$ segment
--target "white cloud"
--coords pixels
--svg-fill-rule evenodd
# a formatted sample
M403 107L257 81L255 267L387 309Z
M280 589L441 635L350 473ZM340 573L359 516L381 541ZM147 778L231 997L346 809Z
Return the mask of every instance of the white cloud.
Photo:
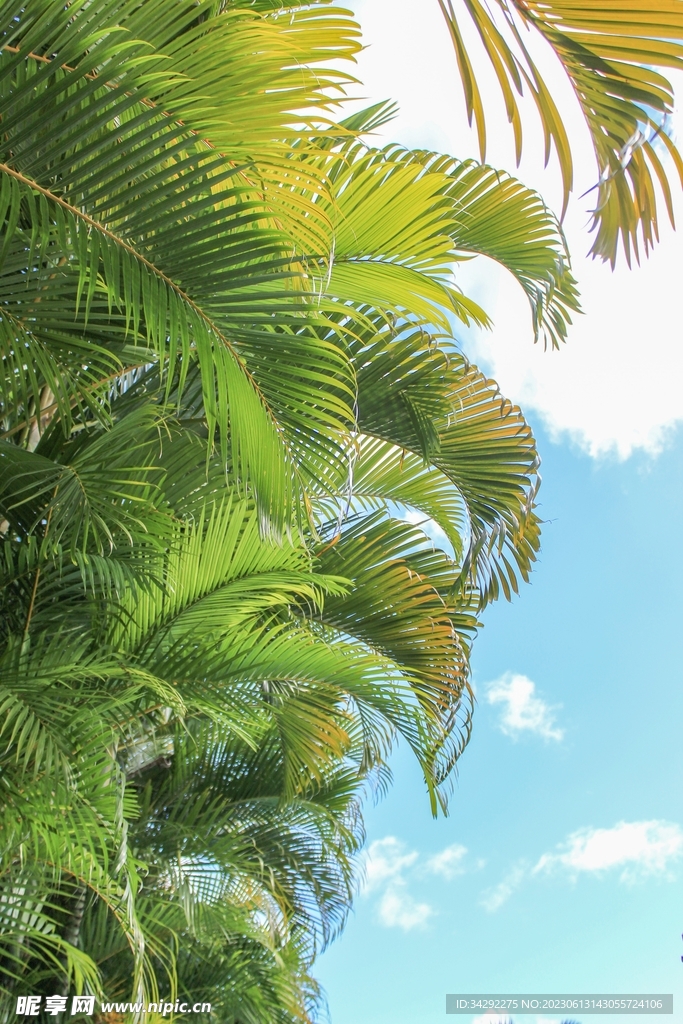
M420 855L415 851L407 850L405 844L392 835L372 842L365 856L365 893L380 890L381 895L377 907L379 920L385 927L398 927L405 931L423 927L435 912L429 904L417 902L407 890L404 872L414 866Z
M459 844L454 844L447 847L443 850L429 857L426 864L427 869L430 873L440 875L449 880L459 874L464 873L465 869L462 863L467 853L467 848Z
M510 1018L506 1017L502 1017L495 1013L488 1012L473 1019L472 1024L507 1024ZM552 1019L537 1017L536 1024L561 1024L560 1019Z
M507 735L515 738L524 732L534 733L548 740L560 741L563 737L565 731L555 725L555 717L553 708L536 695L534 683L527 677L520 674L507 673L487 687L486 701L492 705L502 705L500 728Z
M429 904L416 902L400 884L391 884L382 895L378 908L379 920L387 927L398 927L406 931L422 927L435 912Z
M571 439L595 458L611 453L623 459L637 450L656 453L683 417L683 291L679 284L683 267L683 230L672 232L661 204L660 232L662 240L648 260L630 272L622 258L615 271L584 256L590 244L586 226L593 191L584 200L579 197L594 185L597 177L587 135L564 75L553 70L553 60L540 47L534 55L549 78L552 93L571 131L576 187L565 223L585 316L577 316L563 351L546 353L532 343L529 308L519 286L501 269L479 259L458 268L458 283L490 312L495 322L494 331L470 334L464 347L499 383L504 394L541 418L553 437ZM401 116L383 129L376 142L398 141L448 152L463 158L478 155L474 133L468 128L454 53L437 4L415 4L414 0L355 0L367 48L360 56L358 73L367 103L390 97L398 102ZM485 61L476 64L488 118L488 162L517 174L525 183L540 189L552 207L559 210L562 190L555 156L544 170L542 136L534 115L525 118L525 154L519 171L514 166L512 136L500 98ZM674 178L672 186L678 224L683 226L683 202ZM473 52L480 50L480 42L468 40ZM678 95L681 78L672 73Z
M403 520L409 524L419 526L425 535L433 542L436 547L446 551L449 555L453 556L453 548L446 534L437 521L427 516L421 511L414 509L406 509L402 515Z
M416 901L408 890L406 876L419 863L418 851L409 850L403 842L396 837L390 835L371 843L365 855L364 865L365 869L364 894L379 893L377 911L380 922L387 927L397 927L407 931L424 926L435 912L430 904ZM453 844L427 858L420 866L418 874L428 873L449 880L464 872L463 861L468 849L459 844Z
M639 449L655 455L665 446L674 428L683 421L683 394L678 384L683 373L683 292L678 286L683 268L683 233L677 236L663 225L661 244L642 266L631 271L621 265L614 271L575 256L573 267L579 282L584 315L577 318L561 351L546 351L531 342L529 308L515 283L500 269L475 261L459 275L460 286L482 303L495 321L492 332L472 331L463 345L470 357L494 377L504 395L520 405L527 415L538 415L554 440L569 439L594 458L614 455L623 460ZM580 253L586 241L574 238L574 253ZM678 211L679 223L683 221L683 210Z
M419 856L416 851L406 851L405 844L393 836L388 836L383 839L372 842L365 856L365 891L371 891L393 880L402 880L402 872L416 862Z
M505 1017L499 1017L498 1014L481 1014L481 1017L475 1017L471 1024L507 1024L509 1018ZM553 1020L547 1017L537 1017L536 1024L561 1024L555 1017Z
M522 863L518 863L511 870L499 884L484 892L481 899L481 904L487 911L492 913L498 910L511 896L520 886L526 874L526 866Z
M502 1017L495 1013L488 1012L473 1019L472 1024L508 1024L509 1018L504 1016ZM560 1024L559 1019L551 1019L536 1017L536 1024Z
M557 852L544 854L533 869L535 873L561 868L575 875L582 873L599 873L621 868L620 880L629 882L648 875L666 875L671 864L683 855L683 830L676 824L663 821L621 822L612 828L582 829L571 834Z
M659 820L622 822L611 828L583 828L569 835L566 841L558 846L556 852L543 854L531 870L523 860L515 864L499 884L483 892L480 903L488 912L495 912L513 895L527 877L560 870L576 878L582 873L600 876L611 870L620 870L619 880L624 883L632 883L649 876L672 877L670 870L673 864L683 856L683 830L678 824Z

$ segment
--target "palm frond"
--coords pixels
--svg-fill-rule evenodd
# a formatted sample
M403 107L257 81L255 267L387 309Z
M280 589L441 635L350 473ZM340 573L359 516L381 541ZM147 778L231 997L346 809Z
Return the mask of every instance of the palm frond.
M518 578L527 580L539 546L540 522L533 509L539 482L539 460L533 436L520 411L500 395L497 386L452 347L433 338L425 355L423 333L405 330L388 344L381 334L368 346L357 344L354 354L358 362L359 424L364 432L427 459L457 487L463 499L469 521L460 585L475 584L484 604L502 594L509 598L518 588Z
M629 263L632 252L638 258L641 245L646 255L658 237L657 185L661 188L666 208L673 222L673 212L667 158L683 184L683 162L666 122L674 107L673 86L659 69L683 67L683 13L677 0L663 0L654 6L644 0L610 0L598 4L572 0L496 0L498 19L482 0L464 0L463 7L469 15L497 78L515 138L518 161L522 151L522 123L518 101L525 88L534 100L545 136L546 164L553 146L558 157L564 185L564 208L573 186L573 164L570 139L549 87L532 58L521 31L534 28L554 51L570 81L590 134L596 161L596 199L592 222L597 234L591 252L614 265L620 244ZM461 30L457 3L452 0L438 0L453 40L470 121L475 120L483 160L486 149L486 125L484 105L474 66Z
M533 192L484 166L394 147L369 149L360 136L392 113L384 104L334 123L346 86L360 35L351 15L331 2L300 0L0 0L0 358L0 759L4 798L0 813L0 1013L13 1013L12 996L21 991L82 991L127 1002L202 993L227 1024L313 1024L322 999L311 972L315 956L345 925L355 889L364 792L389 780L388 755L399 736L421 766L434 814L447 808L448 785L471 730L469 658L478 607L527 576L538 545L536 450L524 417L458 352L450 331L453 318L486 323L486 314L453 283L458 260L482 252L509 268L529 296L536 333L558 344L577 303L560 226ZM411 521L417 515L432 518L449 540L441 550Z

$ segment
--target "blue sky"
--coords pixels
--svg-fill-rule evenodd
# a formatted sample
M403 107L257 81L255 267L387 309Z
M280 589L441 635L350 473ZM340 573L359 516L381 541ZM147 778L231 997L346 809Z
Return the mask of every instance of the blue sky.
M539 567L518 600L490 608L474 650L473 669L478 702L473 738L463 757L448 819L432 820L420 775L407 752L396 752L394 788L379 806L367 808L368 882L344 935L319 961L317 972L328 993L333 1024L427 1024L453 1019L444 1015L446 991L673 992L683 1006L683 899L683 803L680 796L683 651L680 590L683 583L683 547L679 536L683 501L683 288L683 237L664 231L662 247L646 267L614 274L586 260L585 206L573 202L566 224L586 308L562 353L548 355L532 345L525 300L498 270L472 265L459 280L494 316L497 328L489 335L461 335L465 351L496 377L505 394L522 404L536 432L542 456L541 513L546 521ZM367 0L355 4L369 46L358 71L369 99L396 98L403 112L384 137L466 156L475 154L455 88L455 72L435 0ZM534 147L518 175L553 202L560 197L556 169L544 171ZM507 133L494 113L491 163L513 170ZM576 154L579 186L591 183L592 162L579 144ZM613 1022L662 1019L609 1016Z
M542 514L547 520L541 561L532 582L512 604L490 608L475 648L473 665L478 701L473 738L462 760L449 818L432 821L420 776L408 753L398 752L392 793L366 814L373 883L360 899L344 935L319 962L318 973L327 990L334 1024L428 1024L444 1020L445 992L673 991L683 1001L681 867L683 810L680 793L683 639L680 619L683 554L677 527L683 502L683 435L658 456L598 462L568 444L554 444L537 424L543 458ZM508 685L509 700L488 703L489 685L513 673L529 679L546 717Z

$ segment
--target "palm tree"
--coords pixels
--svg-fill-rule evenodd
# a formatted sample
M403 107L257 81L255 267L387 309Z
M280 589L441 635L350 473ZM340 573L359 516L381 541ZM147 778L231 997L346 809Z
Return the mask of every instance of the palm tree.
M476 60L467 45L461 26L469 21L495 74L514 135L518 164L523 146L523 125L517 97L527 94L533 99L544 132L546 164L553 148L558 158L564 185L564 209L573 186L572 143L549 86L533 57L533 36L549 46L568 79L591 138L596 164L593 255L614 264L621 244L628 263L642 249L646 255L658 237L657 186L673 224L673 208L669 174L683 182L683 159L668 131L674 102L673 88L662 69L679 68L683 57L683 11L678 0L621 0L617 3L584 3L579 0L496 0L490 5L481 0L438 0L452 39L464 91L470 124L475 122L483 161L486 150L486 113L475 70Z
M523 415L461 353L453 338L455 320L486 322L486 313L456 288L451 272L458 259L482 252L507 266L528 294L536 335L559 345L578 302L561 229L538 195L488 166L396 147L374 150L364 138L391 110L379 106L336 122L336 104L350 80L336 63L358 51L358 26L333 4L168 0L26 0L0 5L0 152L2 419L0 447L2 779L0 895L0 982L7 1016L16 992L91 992L109 1001L200 994L229 1022L310 1021L320 996L310 972L315 953L341 929L354 891L354 857L362 841L361 793L388 782L387 753L398 735L414 749L434 811L446 804L449 778L470 730L469 647L481 606L527 579L538 547L538 456ZM416 512L439 526L447 539L440 548L412 520Z

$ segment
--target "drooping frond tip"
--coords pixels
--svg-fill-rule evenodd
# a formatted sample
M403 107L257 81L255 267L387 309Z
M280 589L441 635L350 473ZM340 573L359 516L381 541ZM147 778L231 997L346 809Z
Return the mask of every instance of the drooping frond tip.
M674 172L683 184L683 159L670 137L668 119L673 111L673 86L658 68L683 68L683 5L677 0L617 0L598 4L573 0L496 0L497 19L483 0L466 0L464 5L498 81L514 136L517 160L521 157L523 138L519 99L526 91L533 99L544 131L546 164L554 147L564 184L563 217L573 185L573 164L570 137L553 98L551 85L542 75L520 30L532 27L552 48L571 84L590 134L596 160L596 179L592 229L596 232L591 253L614 266L620 245L630 266L632 253L638 261L641 248L646 255L658 239L657 185L673 224L673 206L669 178ZM487 142L484 106L471 55L467 48L453 0L439 0L454 46L470 123L475 123L483 160Z

